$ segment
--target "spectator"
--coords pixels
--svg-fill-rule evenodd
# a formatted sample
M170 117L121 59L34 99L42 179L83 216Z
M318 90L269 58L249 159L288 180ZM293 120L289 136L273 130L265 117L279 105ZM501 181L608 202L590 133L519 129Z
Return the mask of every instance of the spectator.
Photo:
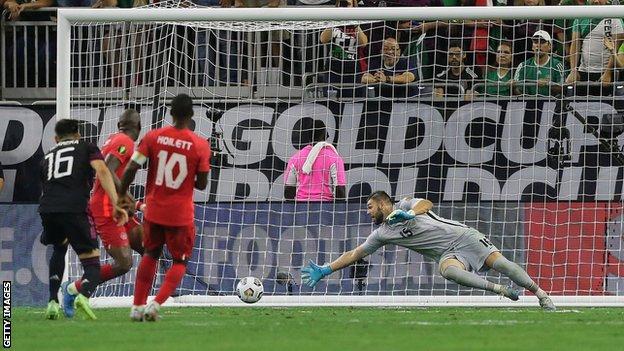
M485 77L485 82L483 87L477 89L478 93L488 96L511 96L512 94L511 84L513 75L512 68L512 59L513 55L512 48L512 44L508 41L503 41L497 46L496 57L496 67L488 67Z
M9 20L18 20L22 11L27 10L33 10L45 7L50 7L54 5L54 0L38 0L30 2L26 0L6 0L3 5L4 9L8 12Z
M10 59L5 62L6 72L6 86L25 87L32 87L54 85L56 80L56 40L54 32L48 37L42 34L48 30L42 30L42 26L24 25L17 25L12 28L13 35L9 35L8 30L5 34L5 56ZM52 12L33 12L29 11L47 7L55 6L55 0L37 0L33 1L23 0L5 0L0 9L4 9L11 21L50 21ZM13 55L17 55L12 60Z
M514 61L515 66L531 58L532 46L532 34L539 30L547 31L552 38L559 38L563 36L561 28L555 25L553 20L530 19L512 20L513 25L510 32L506 32L506 36L513 39L514 46L513 50L515 54ZM516 0L514 3L515 6L546 6L545 0ZM553 46L551 49L551 54L555 54L555 46L561 43L553 41ZM563 49L560 48L558 56L563 55Z
M471 41L470 49L474 54L474 67L482 74L484 73L488 65L488 52L494 51L496 44L491 44L493 41L500 40L501 36L501 20L471 20L466 23L474 25L474 35ZM496 6L507 6L506 1L478 0L474 0L474 6L483 6L487 7Z
M401 57L401 50L399 44L395 38L388 38L384 40L382 48L383 54L378 56L371 60L368 72L363 74L361 82L364 84L385 83L395 85L389 87L385 86L381 87L380 95L389 97L402 96L404 97L410 92L409 96L412 96L411 91L416 90L405 87L397 87L396 85L403 85L411 83L417 80L418 76L416 65L405 57Z
M327 136L325 125L320 120L315 120L313 127L313 144L308 145L293 155L289 161L285 173L285 179L284 198L289 199L296 199L296 201L331 201L335 199L344 199L346 195L346 176L344 168L344 162L331 143L326 142Z
M616 40L612 38L605 38L604 43L605 47L612 53L611 57L607 65L607 68L603 74L600 80L604 83L611 83L618 80L617 74L624 68L624 43L617 48L616 44ZM614 73L617 75L614 77Z
M211 86L234 85L239 83L238 70L238 53L243 45L239 33L226 30L218 30L206 28L197 28L197 51L199 80L198 84L204 86ZM220 2L222 7L230 7L233 1L225 0L193 0L194 4L202 6L217 6ZM246 64L246 59L241 60Z
M447 62L448 66L437 73L434 79L436 96L440 97L445 96L459 96L463 95L468 101L472 96L472 88L474 81L479 79L479 75L470 68L465 66L466 53L464 52L460 41L450 41L449 48L447 55Z
M329 84L359 84L361 80L360 75L366 70L365 65L366 63L360 49L368 44L368 38L359 26L345 26L324 29L320 36L320 42L324 44L331 43L331 53L329 75ZM336 0L336 7L357 7L357 0ZM353 90L344 90L343 88L342 93L353 92ZM359 91L355 93L359 96Z
M2 164L0 162L0 193L1 193L4 186L4 176Z
M570 40L572 36L572 29L573 19L558 19L554 21L555 27L559 30L555 33L555 38L562 44L561 53L567 63L569 60L568 55L570 51ZM560 6L583 6L587 5L587 0L561 0L558 4Z
M270 50L270 54L266 54L267 59L265 63L260 63L265 67L279 67L279 59L282 55L281 49L282 41L291 39L289 31L276 30L261 33L260 43L267 43L270 49L267 47L266 52ZM237 8L257 8L266 7L270 8L287 7L287 0L220 0L221 7L227 8L233 5ZM240 79L243 85L251 85L253 77L249 77L249 71L253 71L253 67L247 67L248 63L244 58L241 63L243 72L241 72L243 76ZM234 42L227 50L230 62L230 80L236 79L233 70L236 70L236 63L232 62L233 58L235 60L237 55ZM253 56L256 50L254 46L252 53L248 53L248 40L242 40L243 57ZM227 41L225 32L221 32L218 39L221 43L221 47L226 47L229 45L223 43ZM264 44L261 49L264 53ZM260 45L254 42L252 45Z
M608 68L608 62L612 55L610 51L604 46L604 39L623 33L624 31L621 20L617 18L595 19L574 19L573 28L572 41L570 47L570 72L565 83L577 83L598 82ZM581 86L576 84L576 95L602 95L601 86ZM591 5L606 5L609 0L591 0ZM579 62L579 52L580 54L580 65Z
M561 61L551 55L552 43L552 37L545 31L540 30L535 32L532 38L534 56L521 64L517 67L514 79L514 85L519 94L547 96L560 94L562 88L560 84L563 84L563 65Z

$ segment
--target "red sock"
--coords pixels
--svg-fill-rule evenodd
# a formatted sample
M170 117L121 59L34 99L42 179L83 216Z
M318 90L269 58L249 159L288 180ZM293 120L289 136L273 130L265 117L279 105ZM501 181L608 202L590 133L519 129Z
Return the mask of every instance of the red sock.
M114 274L111 264L105 264L100 267L100 273L101 283L112 279L117 277L118 276Z
M185 273L186 267L183 263L174 263L171 267L167 272L165 276L164 282L160 288L156 297L155 296L155 301L160 304L163 304L171 295L179 285Z
M138 306L147 304L147 298L152 286L155 277L157 266L158 261L152 257L148 255L144 255L141 259L138 267L137 272L135 283L134 298L134 305Z
M105 264L100 267L100 275L101 283L112 279L118 276L113 273L113 272L111 264ZM82 282L81 279L74 281L77 290L80 291Z

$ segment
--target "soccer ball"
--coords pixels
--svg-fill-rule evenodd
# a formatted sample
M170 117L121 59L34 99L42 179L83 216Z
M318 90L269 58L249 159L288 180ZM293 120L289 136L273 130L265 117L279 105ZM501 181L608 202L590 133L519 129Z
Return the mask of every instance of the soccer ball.
M264 290L262 283L260 280L254 277L245 277L240 280L237 285L236 290L238 296L243 302L248 303L254 303L260 300L263 294Z

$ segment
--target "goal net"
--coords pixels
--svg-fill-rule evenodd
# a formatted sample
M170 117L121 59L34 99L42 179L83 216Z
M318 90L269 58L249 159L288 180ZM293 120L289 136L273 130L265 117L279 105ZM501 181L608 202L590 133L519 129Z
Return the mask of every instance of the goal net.
M57 118L83 119L83 137L101 146L116 129L117 119L125 108L139 109L144 133L172 123L168 103L176 94L188 93L195 102L194 132L211 141L214 153L208 189L195 192L195 223L197 235L192 257L174 303L237 303L233 295L237 280L248 275L261 278L266 292L261 303L404 304L488 304L507 303L488 293L459 286L440 277L436 262L400 247L387 246L352 267L333 274L312 289L302 286L300 269L310 260L324 264L362 243L375 227L366 213L366 198L373 190L386 190L396 201L408 196L431 199L436 214L477 228L509 258L524 267L536 282L555 297L555 302L577 304L622 303L624 284L622 137L622 86L619 82L624 10L618 6L559 7L471 8L369 8L207 9L187 3L165 2L147 9L111 10L59 10ZM284 199L285 168L291 155L312 142L314 121L321 121L345 164L347 202L291 202ZM97 302L128 301L134 290L135 268L129 274L102 284L95 294ZM144 196L146 170L140 170L132 190L138 199ZM166 251L161 258L154 289L158 288L171 261ZM82 270L73 253L69 263L69 279L79 278ZM495 272L483 272L491 282L510 284ZM535 304L537 300L526 291L520 302Z

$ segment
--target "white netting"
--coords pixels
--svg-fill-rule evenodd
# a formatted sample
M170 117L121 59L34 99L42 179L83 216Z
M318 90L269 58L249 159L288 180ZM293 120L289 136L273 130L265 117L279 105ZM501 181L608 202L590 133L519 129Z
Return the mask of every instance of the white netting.
M620 84L600 84L591 64L619 57L601 46L590 58L578 54L581 75L575 84L562 85L569 74L571 32L579 30L595 45L594 28L609 40L624 32L619 19L581 23L574 27L572 20L518 20L514 22L468 20L428 22L417 21L340 23L334 22L165 22L73 23L71 29L71 117L86 120L92 127L83 135L101 145L116 129L117 116L130 106L141 111L143 131L169 124L168 101L178 93L189 93L196 102L194 131L222 149L215 159L208 190L195 192L197 238L193 256L178 295L232 295L237 277L256 276L263 280L266 295L290 295L288 281L300 283L300 269L309 259L326 263L362 242L374 228L366 215L365 198L373 190L385 190L398 200L406 196L431 198L439 215L461 221L482 231L508 258L522 265L544 289L556 295L624 295L621 194L623 181L620 146L623 140L616 114L621 108ZM367 262L333 275L313 289L290 286L295 295L486 295L480 291L459 287L437 275L437 263L404 249L389 246L367 258ZM284 202L284 171L289 157L311 141L313 120L322 120L346 167L348 203L310 204ZM134 272L98 287L97 296L131 296ZM134 192L141 198L146 172L140 171ZM156 288L170 262L166 253L161 262ZM547 56L535 48L550 40L552 52ZM453 79L457 59L462 60L460 80ZM69 274L74 279L81 270L72 260ZM506 284L508 280L488 272L489 280ZM531 38L539 29L548 32L547 36ZM530 61L537 54L540 62Z

